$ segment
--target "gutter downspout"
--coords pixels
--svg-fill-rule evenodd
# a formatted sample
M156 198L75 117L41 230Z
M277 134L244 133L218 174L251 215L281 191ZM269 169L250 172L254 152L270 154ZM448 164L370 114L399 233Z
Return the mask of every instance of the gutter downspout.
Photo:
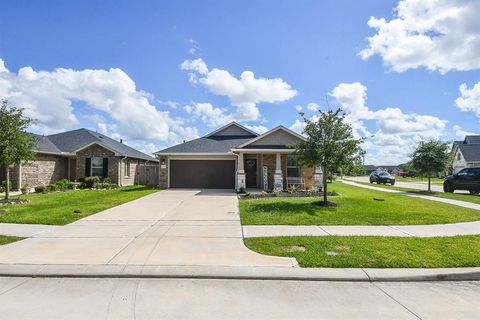
M122 186L123 186L123 175L122 173L123 161L129 157L126 156L124 157L120 160L120 166L119 170L120 174L119 181L120 182L119 185Z

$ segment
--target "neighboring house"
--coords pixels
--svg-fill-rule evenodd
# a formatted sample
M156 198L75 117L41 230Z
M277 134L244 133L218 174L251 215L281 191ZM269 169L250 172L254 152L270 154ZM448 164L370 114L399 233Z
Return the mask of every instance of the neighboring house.
M377 165L379 166L373 165L364 165L364 169L367 175L371 174L373 172L378 170L382 171L386 171L393 174L396 174L401 171L398 165Z
M36 160L14 167L9 168L13 191L27 184L31 187L50 184L62 179L75 180L84 177L92 176L109 177L115 183L124 186L138 183L156 185L158 184L158 160L126 145L119 141L110 138L102 134L85 129L71 131L45 136L36 135L39 141L35 149L36 155ZM0 167L0 181L5 181L5 169ZM149 175L145 172L152 170L154 173L149 181L139 181L139 179L148 180Z
M454 174L465 168L470 167L480 167L480 135L472 135L470 136L466 136L463 141L454 141L451 153L453 158L452 165L452 170Z
M252 188L266 190L284 190L293 184L302 189L313 189L321 186L321 170L299 165L294 153L293 145L306 138L282 126L277 127L265 133L260 135L237 123L233 122L203 137L176 145L154 153L160 161L159 186L165 188L216 188L231 189Z

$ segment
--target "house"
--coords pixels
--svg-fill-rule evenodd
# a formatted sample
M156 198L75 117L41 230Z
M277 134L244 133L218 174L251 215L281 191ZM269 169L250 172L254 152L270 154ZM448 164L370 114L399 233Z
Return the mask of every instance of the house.
M471 135L465 137L464 141L454 141L451 152L453 160L452 163L452 170L454 174L465 168L470 167L480 167L480 135Z
M378 170L381 171L386 171L393 174L397 174L400 170L400 166L394 165L364 165L364 169L367 175L371 174L373 172Z
M123 186L139 183L156 185L158 181L158 160L124 144L120 141L115 140L102 134L85 129L80 129L46 136L35 135L39 141L35 148L36 160L14 167L10 167L10 176L12 183L12 189L15 190L27 184L31 187L50 184L62 179L75 180L84 177L92 176L109 177L113 183ZM0 182L5 180L5 169L0 167ZM139 179L147 180L150 175L145 175L147 171L155 171L149 181L139 181Z
M155 153L160 162L159 177L159 186L165 188L217 188L241 190L243 188L250 188L280 191L294 185L302 189L311 189L320 187L322 179L320 168L312 168L299 165L297 158L293 155L294 151L293 145L306 138L282 126L277 127L261 135L235 122L233 122L202 137L170 147Z

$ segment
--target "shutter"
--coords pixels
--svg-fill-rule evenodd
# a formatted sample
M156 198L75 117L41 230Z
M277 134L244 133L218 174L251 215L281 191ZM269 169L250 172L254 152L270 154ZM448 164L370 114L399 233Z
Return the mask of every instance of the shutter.
M108 158L103 158L103 178L108 177Z
M91 175L91 158L85 158L85 177L90 177Z

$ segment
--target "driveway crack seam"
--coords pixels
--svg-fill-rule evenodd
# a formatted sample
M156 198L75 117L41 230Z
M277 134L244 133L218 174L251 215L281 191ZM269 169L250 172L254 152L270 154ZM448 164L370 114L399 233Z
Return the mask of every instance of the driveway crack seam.
M392 296L383 289L373 282L370 283L374 286L388 297L394 301L406 310L411 314L418 319L422 320L422 318L403 304L398 300Z

